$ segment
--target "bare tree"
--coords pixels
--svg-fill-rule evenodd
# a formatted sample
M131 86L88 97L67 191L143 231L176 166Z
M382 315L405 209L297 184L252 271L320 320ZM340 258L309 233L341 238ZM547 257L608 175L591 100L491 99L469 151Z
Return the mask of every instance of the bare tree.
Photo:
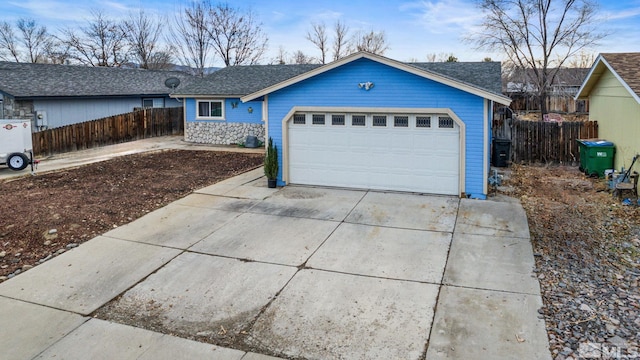
M307 32L306 39L313 43L317 47L320 52L320 56L319 59L321 64L325 64L328 51L328 38L326 32L326 27L324 23L312 23L312 29Z
M208 28L207 18L211 6L207 0L196 2L192 2L191 7L185 8L174 18L174 25L171 30L168 41L173 43L179 55L181 63L194 69L194 74L203 77L205 72L204 69L210 65L211 52L213 47L213 43Z
M353 49L357 52L358 51L366 51L374 54L383 55L389 48L386 42L386 36L383 31L379 32L375 32L372 30L368 32L357 32L354 36L352 40Z
M80 28L80 34L73 29L69 28L62 30L62 36L58 39L63 45L68 47L70 51L70 57L82 64L90 66L103 67L118 67L124 64L127 60L127 49L126 42L122 28L118 23L107 17L101 10L94 10L92 13L92 18L88 20L88 26Z
M262 31L262 24L258 22L251 11L245 12L226 4L219 4L209 10L208 30L213 44L214 51L222 58L226 66L241 65L250 65L258 63L266 50L267 46L268 38Z
M451 53L442 52L437 54L435 53L431 53L426 56L428 62L457 62L457 57L452 53Z
M47 47L45 50L46 58L46 62L54 64L67 64L70 59L70 49L68 45L61 42L59 40L52 36L50 41L47 43Z
M131 53L134 57L136 62L144 69L166 69L171 60L170 52L160 49L159 40L162 33L164 21L160 18L150 16L141 9L136 13L131 13L128 19L124 20L122 24L123 32Z
M447 62L458 62L458 58L456 57L452 54L444 61Z
M583 51L581 51L570 59L568 63L568 67L573 68L590 68L593 64L595 62L596 56L595 54Z
M22 44L25 49L27 56L27 60L32 63L41 62L45 61L46 51L50 45L51 39L45 26L38 26L35 20L31 19L18 19L17 26L22 36Z
M18 44L18 40L16 36L13 28L8 22L4 21L5 22L0 23L0 59L7 61L9 60L11 61L20 62Z
M48 50L52 48L55 43L53 38L47 31L46 26L39 26L35 20L21 18L16 23L16 30L12 25L7 22L0 23L0 59L18 62L28 62L32 63L41 62L47 62Z
M341 21L337 21L334 25L334 37L332 49L333 51L333 61L337 60L347 55L348 50L349 46L348 34L349 30L347 26Z
M292 60L291 62L295 64L309 64L315 62L315 58L308 56L301 51L300 49L293 53Z
M531 69L542 116L547 113L546 102L548 88L564 63L577 52L595 44L606 35L596 30L596 4L590 0L480 0L479 7L485 14L480 27L484 30L469 37L479 48L503 52L520 69Z
M272 60L272 64L278 64L283 65L287 63L287 57L288 55L284 47L281 44L278 49L278 53L277 53L275 58Z

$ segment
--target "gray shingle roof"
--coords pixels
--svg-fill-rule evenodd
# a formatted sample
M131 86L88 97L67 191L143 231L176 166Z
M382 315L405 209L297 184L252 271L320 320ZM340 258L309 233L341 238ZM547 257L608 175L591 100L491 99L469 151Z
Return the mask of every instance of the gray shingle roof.
M502 94L501 89L501 66L500 62L430 62L428 63L408 63L410 65L445 76L451 79L490 91L497 94Z
M243 96L253 93L317 68L321 66L316 64L294 65L260 65L228 67L217 71L209 76L194 81L190 84L174 92L173 95L230 95ZM413 63L407 64L442 76L501 95L501 66L499 62L439 62L437 63Z
M193 76L180 72L171 71L94 67L62 65L0 62L0 91L18 98L65 97L105 96L154 95L168 94L172 91L164 85L165 80L170 77L177 77L182 81L177 89L183 87L193 80Z
M187 86L177 90L172 94L181 95L233 95L240 96L249 94L263 89L314 69L322 65L314 64L294 64L290 65L260 65L238 66L227 67L217 71L201 79L195 80Z

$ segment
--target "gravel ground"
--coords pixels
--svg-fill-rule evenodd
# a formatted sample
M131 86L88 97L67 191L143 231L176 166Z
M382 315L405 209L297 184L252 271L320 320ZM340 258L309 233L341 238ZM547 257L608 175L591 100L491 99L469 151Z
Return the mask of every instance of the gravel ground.
M498 190L512 196L519 197L527 213L536 263L536 273L540 281L544 306L540 311L545 320L553 358L557 360L588 358L640 358L640 284L640 206L623 206L618 198L612 195L604 179L587 178L574 167L558 166L552 167L520 166L514 165L508 178Z

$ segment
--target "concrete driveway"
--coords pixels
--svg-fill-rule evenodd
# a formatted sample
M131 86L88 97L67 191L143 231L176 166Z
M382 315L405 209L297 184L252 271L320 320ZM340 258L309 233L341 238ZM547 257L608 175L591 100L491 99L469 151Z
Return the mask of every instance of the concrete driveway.
M291 186L275 190L266 188L261 168L203 189L127 225L117 228L0 285L0 346L6 359L157 359L194 358L255 360L277 358L311 359L550 359L545 327L536 310L542 306L538 281L531 275L534 263L525 213L517 202L468 200L451 197Z

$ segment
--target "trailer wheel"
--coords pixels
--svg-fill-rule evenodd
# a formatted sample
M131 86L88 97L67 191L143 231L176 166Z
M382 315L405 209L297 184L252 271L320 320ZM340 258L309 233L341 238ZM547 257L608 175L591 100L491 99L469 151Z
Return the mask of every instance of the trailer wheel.
M14 153L16 154L11 154L7 159L7 166L11 169L17 171L22 170L26 168L29 162L29 160L25 154L19 153Z

